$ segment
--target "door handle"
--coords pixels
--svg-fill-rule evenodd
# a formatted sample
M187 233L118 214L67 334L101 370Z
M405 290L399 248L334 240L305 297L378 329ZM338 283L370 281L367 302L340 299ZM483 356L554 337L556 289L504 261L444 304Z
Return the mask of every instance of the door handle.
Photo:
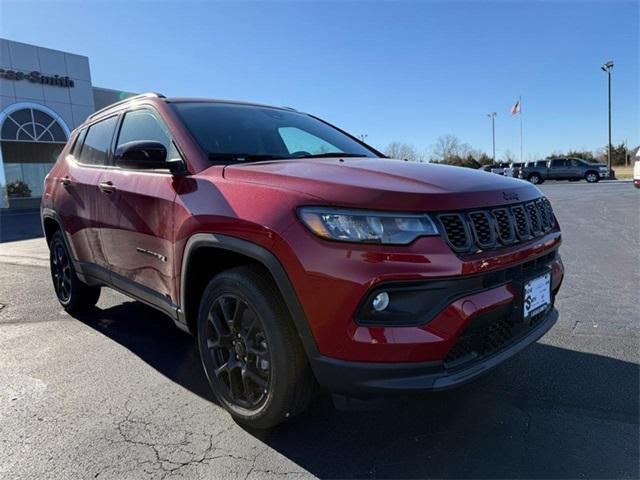
M104 182L100 182L98 186L101 191L102 192L106 194L112 194L116 189L112 182L111 181L108 181Z
M64 187L68 186L72 183L70 177L68 176L66 176L62 178L61 177L60 182Z

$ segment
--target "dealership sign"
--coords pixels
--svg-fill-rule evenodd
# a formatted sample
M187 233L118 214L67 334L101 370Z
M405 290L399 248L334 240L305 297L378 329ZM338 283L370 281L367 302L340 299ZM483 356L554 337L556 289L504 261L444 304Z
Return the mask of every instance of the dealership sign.
M71 88L75 86L74 81L67 76L51 75L44 75L37 71L33 71L28 73L12 70L7 70L0 68L0 78L8 80L20 81L25 80L35 83Z

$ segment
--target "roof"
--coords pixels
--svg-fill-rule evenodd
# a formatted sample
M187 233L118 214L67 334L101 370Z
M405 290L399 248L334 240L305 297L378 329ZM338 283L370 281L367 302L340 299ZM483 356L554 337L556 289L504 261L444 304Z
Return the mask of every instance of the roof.
M137 100L148 98L152 98L161 99L169 103L191 103L195 102L208 103L219 103L250 106L276 109L296 112L298 110L288 107L280 107L250 102L222 99L216 99L197 97L166 97L160 93L150 92L129 97L123 100L109 105L95 112L87 118L92 119L112 109Z

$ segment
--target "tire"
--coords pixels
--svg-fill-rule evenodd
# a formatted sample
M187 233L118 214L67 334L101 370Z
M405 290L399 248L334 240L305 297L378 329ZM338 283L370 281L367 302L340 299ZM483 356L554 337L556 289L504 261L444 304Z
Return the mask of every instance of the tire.
M585 180L589 183L597 183L600 179L599 174L596 172L594 172L590 171L585 174Z
M88 310L96 305L100 296L101 288L97 286L89 286L78 279L67 247L61 231L55 232L49 245L50 251L50 269L55 292L59 302L66 311L70 313L80 313Z
M203 294L198 315L198 345L203 366L210 385L219 403L240 423L253 428L264 429L270 428L294 417L306 409L313 395L315 384L305 353L281 296L270 278L261 268L253 266L242 266L221 272L210 281Z
M542 179L540 175L536 173L532 173L534 174L530 174L527 179L530 183L535 184L540 184L542 183Z

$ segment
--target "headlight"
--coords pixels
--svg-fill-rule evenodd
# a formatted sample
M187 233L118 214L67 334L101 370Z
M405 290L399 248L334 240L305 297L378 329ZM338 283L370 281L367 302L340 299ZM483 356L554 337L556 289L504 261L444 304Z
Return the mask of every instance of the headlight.
M298 210L299 216L306 227L318 236L325 239L349 242L393 244L409 244L418 237L439 234L431 218L425 214L410 214L386 212L377 212L342 209L337 209L326 207L303 207Z

